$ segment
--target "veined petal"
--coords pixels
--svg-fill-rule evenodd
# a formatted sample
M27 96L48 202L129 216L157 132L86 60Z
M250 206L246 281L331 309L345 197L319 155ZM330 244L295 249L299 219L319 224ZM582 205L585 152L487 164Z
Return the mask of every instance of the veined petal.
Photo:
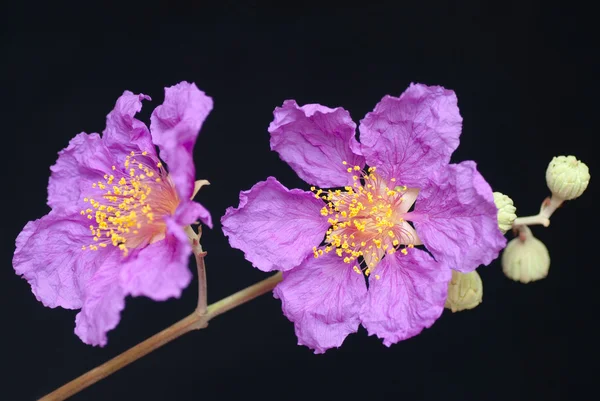
M115 328L120 320L120 313L124 309L125 295L119 283L118 277L120 258L121 256L117 248L112 248L107 259L102 259L102 264L86 284L84 300L81 311L76 316L75 334L86 344L97 346L104 346L107 342L107 332Z
M369 291L367 300L360 313L361 322L371 335L377 335L388 346L419 334L423 329L431 326L442 314L447 294L448 283L451 278L451 270L443 265L438 263L429 255L425 252L415 248L410 250L406 256L398 252L392 255L387 255L377 266L374 272L369 279ZM374 278L375 273L381 278Z
M149 96L142 94L135 94L129 91L125 91L118 99L114 108L107 116L106 121L106 127L103 133L103 139L105 144L113 153L119 164L124 160L125 156L132 151L137 152L147 152L156 159L156 153L149 130L145 124L134 117L142 108L142 100L152 100Z
M179 298L183 289L187 287L192 279L192 275L188 267L190 254L192 250L190 242L183 229L173 219L167 219L167 233L165 239L153 243L140 250L136 255L132 255L121 267L119 278L120 284L126 294L137 296L143 295L157 301L162 301L172 297Z
M287 162L301 179L312 185L326 188L343 186L352 184L353 180L346 170L350 166L358 165L362 169L365 163L364 157L354 153L351 147L359 148L355 138L356 124L352 121L348 112L342 108L333 109L316 104L308 104L300 108L294 100L286 100L282 106L275 109L274 118L268 129L271 134L271 149L279 153L281 159ZM345 160L349 165L341 164Z
M413 84L399 97L386 96L378 103L373 112L368 113L359 126L362 153L366 158L367 164L377 167L379 173L386 178L395 178L399 184L419 188L423 186L426 178L438 168L448 163L452 152L458 147L462 124L462 120L457 105L457 98L453 91L437 86L428 86L420 84Z
M99 135L95 133L91 134L80 133L70 141L68 147L60 151L58 161L50 168L51 172L48 187L48 206L65 215L76 213L82 208L84 194L89 194L93 183L102 179L103 175L110 171L112 166L115 162L110 150L106 147Z
M316 354L325 352L327 349L340 346L348 334L356 332L359 325L359 311L367 296L367 290L363 275L355 272L352 267L332 252L324 254L317 258L310 256L299 266L283 274L283 280L274 290L275 297L281 299L283 312L288 319L294 323L299 345L304 345L314 350Z
M109 249L101 249L97 251L82 250L82 245L88 245L90 240L90 230L78 217L66 218L54 212L42 218L28 223L16 239L16 248L13 258L13 266L17 274L23 276L29 283L36 298L46 306L53 308L58 306L68 309L76 309L82 306L86 286L89 279L96 271L108 253Z
M289 190L274 178L270 177L265 181L259 182L249 190L240 193L240 202L238 208L229 207L221 220L224 234L229 237L230 246L243 251L247 260L262 271L280 270L285 271L299 265L311 251L313 247L320 245L329 226L327 218L319 213L325 204L312 193L296 189Z
M429 184L421 190L414 211L405 215L405 219L413 221L420 239L437 260L456 270L463 272L473 271L481 264L487 265L496 258L506 244L506 240L498 228L497 213L491 188L477 170L475 162L467 161L458 164L451 164L433 176Z
M192 201L182 201L178 206L174 217L176 221L180 226L184 226L192 224L199 220L211 228L213 227L212 220L210 213L206 208L199 203Z
M174 86L165 89L165 98L164 103L156 108L151 115L151 126L152 140L159 148L161 157L167 164L170 176L175 184L180 199L190 199L194 189L195 175L195 169L193 159L193 149L199 132L206 118L212 109L213 101L193 83L182 82Z

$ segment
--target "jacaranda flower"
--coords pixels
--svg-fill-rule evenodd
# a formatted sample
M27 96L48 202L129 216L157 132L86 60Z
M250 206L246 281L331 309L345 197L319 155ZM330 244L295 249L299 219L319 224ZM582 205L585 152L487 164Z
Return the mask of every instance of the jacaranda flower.
M190 200L194 192L195 171L192 152L198 133L213 104L211 99L193 84L183 82L165 89L165 101L152 112L150 128L133 116L142 109L142 100L152 100L148 96L127 91L117 100L114 110L108 115L103 135L80 133L60 152L56 164L52 166L48 189L49 214L27 224L17 238L13 264L16 273L27 279L37 299L47 306L81 310L76 317L75 332L85 343L104 346L107 341L106 333L118 324L125 297L143 295L159 301L178 296L193 278L187 264L192 246L183 228L199 220L212 227L210 214L203 206ZM160 159L155 150L156 144L160 152Z
M458 147L462 123L454 91L417 84L411 86L399 97L386 96L360 123L360 144L355 138L355 126L346 110L311 104L300 107L291 99L275 110L270 128L271 146L311 188L313 193L297 189L289 190L272 177L241 193L239 208L229 208L222 219L223 229L233 247L240 249L254 266L263 271L283 270L283 280L274 290L275 297L281 299L284 313L294 324L299 343L321 353L330 348L340 346L346 336L363 324L370 334L379 336L387 346L415 335L431 325L443 312L451 269L468 273L481 264L489 264L505 245L505 239L499 229L492 190L470 161L449 165L451 153ZM424 245L431 254L421 249L416 245ZM315 187L333 188L325 191Z

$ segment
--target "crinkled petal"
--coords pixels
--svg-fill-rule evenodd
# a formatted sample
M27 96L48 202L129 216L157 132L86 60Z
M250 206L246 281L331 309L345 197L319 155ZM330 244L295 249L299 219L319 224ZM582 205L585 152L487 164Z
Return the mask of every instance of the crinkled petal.
M369 335L377 335L388 346L419 334L423 329L431 326L443 312L447 293L448 283L451 278L451 270L435 261L430 255L416 248L410 249L408 255L403 255L399 252L385 257L378 265L369 279L369 292L367 300L360 313L361 322L368 331ZM375 273L381 278L376 280Z
M413 84L399 97L386 96L378 103L373 112L368 113L359 126L362 153L366 158L367 164L377 167L379 173L386 178L395 178L399 184L419 188L423 186L426 179L432 172L449 162L451 154L458 147L462 124L455 93L438 86L428 86L420 84Z
M103 180L103 175L111 171L115 159L98 134L90 134L80 133L71 140L67 148L60 151L58 160L51 168L51 174L48 186L48 205L58 212L66 215L79 212L83 205L83 198L97 191L100 197L102 191L92 189L92 183Z
M103 139L106 145L115 155L120 164L124 159L126 155L133 151L138 153L146 151L156 159L156 154L150 133L146 125L134 117L142 109L142 100L152 100L149 96L142 94L135 94L129 91L125 91L119 98L116 103L115 107L108 115L106 119L106 127L103 133Z
M164 103L156 108L151 115L151 126L152 140L159 148L161 158L167 163L169 174L175 185L180 199L190 199L194 189L195 171L193 156L193 149L199 132L204 121L212 109L213 101L193 83L183 82L165 89L165 98Z
M283 274L283 280L274 290L275 297L281 299L283 312L288 319L294 323L299 345L304 345L312 349L317 353L322 353L331 348L340 346L348 334L356 332L359 325L359 311L367 296L367 289L363 275L355 272L349 264L344 263L342 259L332 252L324 254L317 258L310 256L299 266Z
M413 221L420 239L437 260L460 272L470 272L482 264L486 265L496 258L506 244L506 240L498 228L497 219L497 212L491 188L477 170L475 162L467 161L458 164L451 164L433 176L431 181L419 194L414 211L405 215L405 219Z
M89 245L91 238L88 223L76 217L66 218L54 212L42 218L28 223L16 239L16 248L13 258L13 266L17 274L23 276L29 283L36 298L46 306L53 308L58 306L69 309L76 309L81 307L86 285L89 279L94 273L105 257L107 250L101 249L97 251L82 250L82 245Z
M309 184L321 187L339 187L353 184L352 175L346 171L349 166L359 165L362 169L365 164L365 158L352 152L351 146L358 148L358 144L355 138L355 125L347 111L340 107L333 109L316 104L310 104L300 107L292 100L286 100L282 106L275 109L274 118L268 129L271 134L271 149L278 152L282 160L286 161L299 176ZM341 164L345 160L349 165Z
M187 287L192 279L192 275L189 269L189 257L191 253L191 244L183 229L170 217L167 221L167 234L165 239L155 242L143 248L136 254L131 256L122 266L120 272L120 283L126 294L134 296L145 296L157 301L162 301L172 297L179 298L183 289Z
M270 177L265 181L259 182L249 190L240 193L240 202L238 208L228 208L221 220L224 234L229 237L230 246L243 251L247 260L259 269L265 271L280 270L285 271L298 266L311 251L313 247L320 245L329 226L327 218L319 213L325 204L312 193L297 189L289 190L274 178Z
M212 220L210 213L205 207L200 204L196 202L190 201L186 201L179 204L175 213L175 220L180 226L184 226L192 224L199 220L211 228L213 227Z
M116 327L120 320L120 313L124 309L125 295L118 281L121 256L120 252L117 248L111 247L108 256L88 282L86 287L84 301L81 311L76 316L75 334L86 344L97 346L104 346L107 342L107 332Z

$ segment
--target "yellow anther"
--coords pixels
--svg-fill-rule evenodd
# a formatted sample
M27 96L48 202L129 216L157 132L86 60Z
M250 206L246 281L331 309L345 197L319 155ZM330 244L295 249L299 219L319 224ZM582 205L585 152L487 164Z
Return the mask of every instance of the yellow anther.
M143 151L142 154L144 156L145 156L149 153L147 151Z
M161 162L158 162L156 166L159 168L161 168L163 166Z
M348 169L347 167L347 172L350 173L352 172L352 168L350 166Z
M356 171L359 171L361 168L358 166L356 165L352 168Z
M406 248L403 248L401 251L402 254L407 255L408 252Z
M375 277L378 281L380 278L380 276L376 274Z
M399 245L399 241L396 239L395 238L392 242L393 246L397 246Z
M347 162L346 161L342 161L343 166L344 165L347 165Z

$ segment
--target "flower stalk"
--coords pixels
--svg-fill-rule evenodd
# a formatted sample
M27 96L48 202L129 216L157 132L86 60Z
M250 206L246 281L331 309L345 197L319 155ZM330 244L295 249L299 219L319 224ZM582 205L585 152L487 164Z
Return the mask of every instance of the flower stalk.
M41 398L40 401L61 401L66 399L155 350L189 332L206 328L211 319L266 293L272 290L282 279L282 273L275 274L270 277L231 295L213 304L207 306L207 290L205 264L204 259L206 255L199 242L200 234L192 239L192 245L198 269L199 290L197 307L193 313L151 337L101 365L91 370L59 388Z
M552 197L548 197L543 201L541 206L540 211L537 215L523 217L519 217L513 221L513 228L518 228L519 226L540 225L547 227L550 225L550 218L555 211L561 206L564 201L558 197L553 195Z

